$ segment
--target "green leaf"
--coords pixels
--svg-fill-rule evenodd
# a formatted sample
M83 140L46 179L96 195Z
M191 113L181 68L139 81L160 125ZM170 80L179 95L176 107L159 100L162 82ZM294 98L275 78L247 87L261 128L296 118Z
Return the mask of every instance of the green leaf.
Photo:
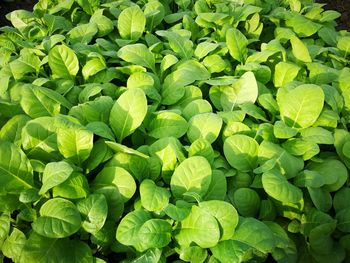
M0 217L0 248L2 248L4 242L8 236L10 231L10 218L9 214L3 213Z
M147 111L147 100L145 95L143 91L134 87L133 89L129 89L120 96L113 106L111 112L109 121L113 131L120 142L126 137L132 133L140 126L146 115Z
M130 246L134 246L136 249L140 249L144 245L138 234L143 224L147 221L151 219L151 215L147 212L141 209L137 209L129 213L125 216L123 218L120 222L117 229L116 236L117 240L124 245Z
M86 231L93 234L101 230L107 218L108 212L108 207L106 199L103 194L90 194L87 198L82 200L77 203L77 207L82 216L82 228Z
M130 63L132 63L136 65L140 65L150 69L154 72L156 71L155 68L155 61L154 56L150 50L143 44L137 44L127 45L118 50L118 56L122 59Z
M219 260L219 262L227 263L232 262L243 262L246 257L246 256L250 251L251 247L243 242L236 240L225 240L220 242L216 245L216 246L210 249L212 252L214 257Z
M219 45L216 43L206 42L202 42L198 44L194 52L194 55L199 59L201 59L205 57L211 52L215 50Z
M6 141L13 142L15 145L20 146L22 142L22 132L23 128L30 119L28 116L19 114L13 117L4 124L0 130L0 139Z
M174 104L180 100L185 95L186 90L190 88L185 86L191 84L197 80L205 80L210 78L210 74L206 68L200 63L194 60L187 60L178 66L176 70L169 74L164 80L162 91L162 98L163 96L162 104L166 105L170 105Z
M144 208L149 211L154 212L158 212L162 210L168 205L170 196L170 192L166 189L158 186L151 180L147 179L143 181L142 182L140 186L140 193L141 203Z
M36 118L46 116L54 116L60 114L60 104L56 101L48 96L43 92L45 88L40 87L28 84L22 86L22 95L20 103L25 113L31 117Z
M172 227L168 221L160 219L150 219L143 224L139 230L138 234L140 239L144 244L144 248L143 249L145 250L149 248L161 248L166 246L170 243L171 239L171 235Z
M190 214L185 219L181 221L181 228L179 232L175 237L175 238L181 247L189 247L192 242L203 248L207 248L214 247L219 241L220 237L220 233L219 226L214 216L210 215L205 209L193 205Z
M244 62L246 60L248 53L247 44L248 46L248 42L247 38L237 29L235 28L231 28L227 30L226 35L226 44L230 54L234 59L240 62Z
M212 200L208 201L199 203L199 207L205 210L211 215L215 217L219 224L220 228L221 235L220 236L220 240L228 240L232 238L235 228L237 227L239 218L236 209L230 204L224 201Z
M62 197L68 199L77 199L86 198L89 192L89 187L87 179L84 175L78 172L73 172L72 174L67 180L53 188L53 196L56 197Z
M9 142L0 140L0 169L1 173L0 180L0 193L4 193L9 194L11 193L18 194L23 190L29 189L34 187L33 180L33 171L30 163L26 156L20 148Z
M278 87L283 87L288 83L294 80L297 76L299 72L300 68L300 67L294 64L287 62L279 62L275 67L274 79L273 80L275 86Z
M303 194L301 190L292 184L288 182L286 178L276 170L272 170L265 172L262 176L262 181L263 187L267 194L273 198L282 202L287 203L297 203L302 200Z
M67 79L71 79L75 77L77 74L79 70L79 63L78 59L73 50L68 47L64 45L58 45L56 46L50 50L48 58L48 62L53 74L58 77Z
M292 52L295 57L299 60L306 63L311 62L312 62L307 46L298 38L298 37L294 36L290 39L292 47Z
M263 253L267 253L272 251L275 246L275 238L272 232L269 227L262 222L254 218L249 218L251 217L245 218L241 217L233 237L233 240L239 241Z
M114 185L119 191L124 201L125 202L132 198L136 190L136 185L135 181L128 171L120 167L110 166L112 167L106 167L100 172L98 174L94 180L92 184L93 186L98 188L101 187L110 185Z
M92 76L105 69L106 67L105 61L99 58L96 58L96 57L87 61L87 62L82 69L82 74L85 80L86 80L91 76Z
M90 22L94 23L97 26L98 32L97 36L100 37L106 36L107 35L111 32L113 31L114 27L113 21L107 17L103 15L103 9L99 9L94 12L90 19ZM93 0L96 1L100 1L98 0Z
M69 40L72 44L89 44L97 33L98 32L98 28L96 24L92 22L85 24L81 24L75 27L68 32Z
M40 195L42 195L52 188L62 183L67 180L72 173L73 172L73 168L66 162L63 161L59 162L54 162L48 163L45 167L42 178L42 186L39 192Z
M149 136L156 138L169 137L181 138L187 131L188 127L186 120L179 115L173 112L162 111L154 114L154 116L151 120L148 126Z
M221 96L220 101L224 111L232 111L236 107L246 103L255 103L258 97L258 87L257 82L253 73L251 72L247 72L242 75L240 79L236 81L230 86L226 86L223 88L223 92Z
M192 57L193 53L193 42L185 37L175 32L160 30L161 31L156 31L156 34L160 36L165 37L169 42L169 44L170 48L182 58L185 59L189 59Z
M123 39L138 40L142 35L145 28L146 23L146 19L144 14L138 5L133 5L123 10L120 14L118 18L118 22L117 27L120 35Z
M177 198L184 198L183 195L189 192L193 192L203 197L209 188L211 180L212 174L211 168L209 163L204 157L198 156L194 156L187 159L180 164L175 170L174 174L172 175L170 184L173 195Z
M335 218L336 218L338 222L337 227L337 228L343 232L348 233L350 233L350 208L348 207L343 209L338 212L337 213Z
M82 262L92 263L93 259L91 250L87 244L83 242L76 240L62 239L50 238L44 237L33 232L29 237L23 248L20 258L20 263L48 263L53 261L58 262L62 261L63 262L70 261L70 260Z
M24 245L26 241L26 237L25 234L16 228L13 228L11 235L6 239L2 247L2 251L4 255L8 258L12 259L14 262L18 262Z
M81 225L81 218L78 210L76 206L71 202L67 200L60 198L55 198L49 200L42 205L40 209L40 216L33 222L32 226L34 231L43 236L51 238L62 238L67 237L75 233L80 229Z
M68 123L65 127L63 126L59 127L57 133L57 145L60 152L65 158L73 160L75 163L80 164L88 158L93 147L93 133L82 126L71 123Z
M238 189L234 192L233 199L233 201L240 215L244 216L245 217L256 217L259 211L260 207L260 198L256 191L252 190L254 189L246 188L243 187Z
M187 136L191 143L198 139L204 139L208 141L209 143L213 143L218 137L221 130L222 125L223 121L222 120L217 114L211 113L202 113L194 116L190 119L189 123L189 127L187 132ZM203 127L207 127L204 130Z
M246 135L237 134L229 137L224 142L224 154L227 160L231 166L240 171L245 172L253 170L257 166L258 154L258 150L259 146L257 142L252 138Z
M280 108L281 117L285 123L289 126L293 128L305 128L309 127L314 124L317 119L321 113L324 103L324 94L322 90L319 86L311 84L304 84L295 88L290 91L279 92L277 96L277 102ZM289 99L293 97L293 100Z

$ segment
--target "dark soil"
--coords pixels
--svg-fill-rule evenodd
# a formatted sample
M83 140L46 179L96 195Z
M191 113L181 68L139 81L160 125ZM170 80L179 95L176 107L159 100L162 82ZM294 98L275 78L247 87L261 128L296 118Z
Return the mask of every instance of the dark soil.
M341 13L342 15L337 21L339 30L344 29L350 31L350 0L321 0L317 2L324 3L326 3L325 9L335 10Z
M335 10L341 13L342 15L337 21L339 30L344 29L350 31L350 0L317 0L321 3L326 3L326 9ZM0 0L0 26L9 25L9 21L6 20L5 15L10 12L14 10L21 9L32 10L33 7L37 0L24 0L20 1L16 0Z
M27 10L32 11L33 7L37 1L38 0L24 0L20 1L16 0L0 0L0 26L9 25L10 25L10 23L6 18L5 16L12 11L20 9L24 9Z

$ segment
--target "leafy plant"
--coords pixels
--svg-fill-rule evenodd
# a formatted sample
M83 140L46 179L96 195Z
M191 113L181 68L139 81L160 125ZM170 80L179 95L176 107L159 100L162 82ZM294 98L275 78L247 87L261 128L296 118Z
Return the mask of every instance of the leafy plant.
M32 12L18 10L6 15L14 27L1 27L0 45L0 258L24 263L59 262L231 262L264 262L273 259L277 262L350 262L350 209L349 202L350 134L348 130L350 121L350 32L335 30L335 20L340 14L310 0L151 0L147 1L71 0L39 0Z

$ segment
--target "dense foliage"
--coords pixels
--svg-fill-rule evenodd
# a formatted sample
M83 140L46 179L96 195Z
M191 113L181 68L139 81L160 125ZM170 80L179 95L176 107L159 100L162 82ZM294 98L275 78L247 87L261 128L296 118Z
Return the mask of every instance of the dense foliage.
M7 16L14 27L1 27L0 44L0 241L0 258L26 263L57 262L229 262L262 262L273 259L280 263L305 262L350 262L350 192L348 170L350 166L350 135L348 131L350 119L350 32L337 32L334 27L338 12L323 10L322 5L304 0L143 0L138 1L122 0L39 0L32 12L17 10Z

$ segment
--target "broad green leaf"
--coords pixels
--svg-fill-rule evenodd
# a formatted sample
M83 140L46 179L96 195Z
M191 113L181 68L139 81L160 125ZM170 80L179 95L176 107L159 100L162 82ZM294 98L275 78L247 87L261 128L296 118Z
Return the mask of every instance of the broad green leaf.
M337 39L337 48L338 48L343 51L344 51L347 56L350 52L350 43L349 45L350 37L348 36L342 36Z
M299 72L300 68L300 67L294 64L287 62L279 62L275 67L274 79L273 80L275 86L278 87L283 87L288 83L294 80L297 76Z
M22 147L26 152L28 156L34 158L41 160L46 160L50 161L54 160L59 159L58 149L57 144L57 139L56 128L53 124L54 120L50 117L42 117L32 120L28 121L24 127L22 131Z
M146 19L144 14L138 5L133 5L123 10L120 14L118 18L118 22L117 26L120 36L124 39L128 39L136 41L137 40L141 37L144 31L146 23Z
M348 207L343 209L338 212L337 213L335 218L336 218L338 222L337 227L340 230L346 233L350 233L350 208Z
M321 24L316 23L304 16L299 14L294 13L293 15L289 16L285 23L288 27L292 27L294 32L298 34L298 36L303 37L307 37L311 36L317 32L322 26Z
M193 53L193 42L185 37L175 32L160 30L161 31L156 31L156 34L160 36L164 37L169 41L169 45L172 50L178 54L181 58L185 59L189 59L192 57Z
M87 14L92 15L96 9L97 9L100 4L100 0L77 0L74 2L77 2L82 9L83 7L83 9Z
M143 91L137 88L133 88L128 90L121 95L115 103L111 110L110 117L109 121L113 131L120 142L126 137L132 133L140 126L146 115L147 111L147 100L145 95Z
M269 227L262 222L254 218L249 218L251 217L245 218L241 217L233 237L233 240L241 242L252 247L260 252L265 253L271 252L275 245L275 238L272 232Z
M53 188L53 196L56 197L62 197L68 199L78 199L85 198L88 196L89 192L89 187L87 179L82 173L77 172L73 172L71 176L66 180L62 183L58 185Z
M107 218L108 212L108 206L104 195L100 194L90 194L87 198L82 200L77 203L77 207L82 216L82 228L86 231L90 233L95 233L102 229L103 225L104 225Z
M188 125L185 119L179 115L173 112L168 111L162 111L154 114L154 116L151 120L148 126L149 136L156 138L171 137L179 138L183 136L187 131Z
M350 205L348 201L350 196L350 189L349 187L345 187L336 192L333 199L333 206L336 212L339 212L344 209L350 207Z
M281 170L283 170L285 176L289 179L294 177L304 168L304 163L302 159L294 156L289 153L280 146L266 140L261 143L259 147L258 162L261 165L267 162L267 161L275 159L278 162L275 162Z
M86 80L91 76L92 76L105 69L106 67L105 61L99 58L95 57L87 61L83 68L82 69L82 74L85 80Z
M170 184L173 195L177 198L184 198L184 194L191 192L195 193L202 197L203 197L209 188L211 180L212 175L212 171L209 163L204 157L198 156L194 156L187 159L180 164L175 170L173 175L172 175Z
M111 32L113 31L114 27L113 21L106 16L103 15L103 9L97 9L93 14L90 19L90 22L94 23L97 27L98 31L97 35L98 37L102 37L107 35ZM96 1L100 1L98 0L93 0Z
M247 72L242 75L240 79L235 82L230 86L223 87L223 91L221 95L220 101L224 111L232 111L236 107L241 105L245 103L255 103L258 97L258 87L257 82L253 73L251 72Z
M67 79L71 79L75 77L77 74L79 70L79 63L78 59L73 50L68 47L65 45L58 45L56 46L50 50L48 58L48 62L53 74L58 77Z
M139 236L139 232L143 224L149 220L152 219L151 215L147 212L141 209L137 209L129 213L125 216L123 218L120 222L117 229L116 236L117 240L124 245L130 246L134 246L137 249L142 248L143 244L143 240L141 240Z
M210 74L206 68L200 63L194 60L187 60L179 65L176 70L169 74L164 80L162 91L162 98L163 96L162 104L166 105L170 105L174 104L180 100L185 95L186 91L190 87L185 87L191 84L197 80L205 80L210 78Z
M219 260L219 262L227 263L234 262L242 262L246 256L250 251L251 247L247 244L243 242L236 240L225 240L220 242L217 245L209 250L213 251L212 252L214 257Z
M209 73L216 73L224 71L227 68L228 64L221 56L214 54L215 55L211 55L204 58L203 63L206 68L211 72Z
M182 113L186 120L189 120L194 116L198 114L204 113L208 113L212 112L212 107L210 103L206 100L201 99L197 99L197 100L192 101L185 106Z
M33 222L32 226L34 231L39 234L45 237L54 238L62 238L67 237L73 234L79 230L81 226L81 218L78 210L76 206L71 202L67 200L60 198L55 198L49 200L42 205L40 209L40 216Z
M188 155L189 157L194 156L201 156L205 157L208 161L209 163L213 163L215 156L215 154L211 144L205 139L200 138L202 139L198 139L193 142L188 149Z
M290 39L291 42L293 55L299 60L306 63L311 62L312 62L307 46L298 38L298 37L294 36Z
M198 114L192 117L189 122L189 127L187 131L187 136L191 143L198 139L204 139L208 141L209 143L213 143L218 137L221 130L222 124L223 122L221 118L216 114L209 112L211 113L204 113ZM203 127L207 127L204 130Z
M186 262L196 262L201 263L205 262L205 261L208 256L207 250L199 247L197 246L189 246L191 247L181 248L176 252L179 254L180 259L184 260Z
M140 227L138 234L141 241L142 240L144 246L143 250L145 250L149 248L161 248L166 246L170 243L171 239L172 226L171 225L168 221L161 219L151 219L147 221Z
M247 44L248 46L248 41L246 37L244 36L242 32L235 28L231 28L227 30L226 35L226 44L230 54L234 59L240 62L244 62L246 60L248 53Z
M19 114L13 117L4 124L0 130L0 139L6 141L12 142L16 145L20 146L22 143L22 132L23 128L29 120L31 120L28 116Z
M114 135L111 129L110 128L106 123L97 121L98 122L91 122L87 125L86 126L87 129L92 132L96 135L101 136L99 137L105 138L111 140L115 140Z
M211 52L215 50L219 45L216 43L206 42L202 42L198 44L194 52L194 55L199 59L201 59L205 57Z
M141 203L144 208L149 211L154 212L158 212L162 210L168 205L170 196L170 192L165 188L156 185L152 180L146 179L141 183L140 188L140 193Z
M277 102L280 108L281 117L285 123L289 126L293 128L306 128L312 126L315 122L319 116L323 108L324 102L324 94L322 90L319 86L311 84L303 84L289 91L279 92L277 96ZM289 98L293 98L292 100Z
M226 139L224 143L224 154L227 160L232 167L240 171L245 172L253 170L257 166L258 154L258 150L259 146L257 142L252 138L246 135L236 134L238 135L233 135Z
M107 202L108 208L108 217L112 220L119 220L123 213L124 209L124 202L121 195L116 187L112 185L108 186L106 186L100 187L94 190L93 194L103 194Z
M57 145L60 152L65 158L70 159L76 163L80 164L88 158L93 147L93 133L82 126L70 123L65 126L59 127L57 133Z
M226 178L224 173L219 170L213 170L212 177L212 179L208 190L204 198L204 200L224 200L226 196L227 192L227 187L228 189Z
M93 262L92 252L88 245L82 241L76 240L63 239L51 238L44 237L33 232L30 235L23 248L20 258L19 263L48 263L53 261L58 262L64 262L71 261L91 263Z
M10 231L10 218L9 214L3 213L0 217L0 248L2 248L4 242L8 236Z
M235 229L238 224L238 218L239 220L238 214L235 208L230 204L224 201L211 200L213 201L208 201L199 203L199 207L205 210L211 215L215 217L219 224L220 228L221 235L220 236L220 240L228 240L232 238Z
M155 61L154 56L150 50L143 44L138 43L138 44L127 45L118 50L118 56L122 59L130 63L143 66L150 69L154 72L155 72Z
M69 40L72 44L89 44L97 33L98 32L98 28L96 24L93 22L92 22L85 24L81 24L75 27L68 32Z
M40 195L42 195L52 188L66 181L73 171L73 168L66 162L63 161L59 162L54 162L48 163L45 167L42 178L42 186L39 192Z
M233 199L233 201L240 215L244 216L245 217L256 217L259 211L260 207L260 198L256 191L252 190L254 189L246 188L243 187L238 189L234 192Z
M33 172L32 167L28 159L21 149L17 146L11 143L6 141L0 140L0 169L1 173L0 180L0 193L11 194L9 193L19 194L23 190L29 189L34 187L33 178Z
M8 258L12 259L15 262L19 262L19 259L24 245L26 241L26 237L25 234L16 228L13 228L11 235L6 239L2 247L2 251L4 255Z
M56 101L48 96L43 92L44 88L28 84L22 86L22 97L20 102L21 106L26 114L33 118L48 116L54 116L60 114L60 104Z
M136 190L136 185L135 181L128 171L120 167L110 166L112 167L106 167L100 172L98 174L92 183L93 187L101 187L110 185L114 185L119 191L123 198L124 202L128 201L134 194Z
M312 171L318 172L323 178L325 184L324 189L330 192L334 192L339 190L346 182L348 179L348 172L346 167L341 161L334 159L327 159L329 160L325 160L321 163L311 163L307 168L311 170Z
M203 248L208 248L213 247L219 242L220 236L220 231L219 226L215 217L209 214L205 209L193 205L190 214L185 219L181 221L181 228L179 232L175 237L175 238L181 247L189 247L192 242Z
M289 203L298 203L303 198L303 194L301 190L292 184L281 174L276 170L270 170L262 175L262 181L263 187L267 194L273 198L282 202Z

